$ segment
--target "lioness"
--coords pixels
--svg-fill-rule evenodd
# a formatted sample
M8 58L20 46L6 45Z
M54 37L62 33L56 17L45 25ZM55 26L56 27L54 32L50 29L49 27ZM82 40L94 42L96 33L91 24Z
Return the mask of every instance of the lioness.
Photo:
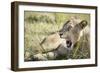
M79 41L81 34L81 30L82 32L87 25L88 24L86 20L83 20L81 21L78 23L78 22L73 25L75 26L72 26L67 24L71 21L66 22L68 23L64 25L63 28L64 29L62 29L58 32L57 32L54 34L49 36L43 41L41 45L42 45L43 49L45 48L46 53L45 51L45 53L41 53L34 55L34 59L39 60L51 60L55 59L60 56L67 55L68 55L69 51L70 51L74 48L73 47L77 41ZM64 27L65 25L66 27L67 28ZM51 48L48 47L52 46L51 47ZM71 28L69 27L71 26Z

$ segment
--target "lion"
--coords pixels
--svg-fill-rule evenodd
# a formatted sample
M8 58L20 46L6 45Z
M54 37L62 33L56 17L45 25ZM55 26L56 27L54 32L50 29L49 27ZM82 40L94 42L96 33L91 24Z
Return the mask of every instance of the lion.
M65 56L69 54L70 54L71 50L73 50L74 45L79 41L82 36L82 33L88 24L89 23L85 20L81 20L77 19L79 20L72 18L72 20L70 21L66 21L68 22L64 24L61 30L58 31L60 32L57 32L49 36L43 40L40 44L41 46L44 50L44 52L43 53L39 53L35 55L34 54L34 59L37 60L53 60L60 56L64 56L65 54Z

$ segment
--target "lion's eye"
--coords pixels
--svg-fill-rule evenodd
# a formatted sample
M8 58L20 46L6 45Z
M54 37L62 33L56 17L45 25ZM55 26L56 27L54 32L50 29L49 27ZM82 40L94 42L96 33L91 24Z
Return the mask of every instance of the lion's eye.
M64 33L60 33L60 38L63 34Z

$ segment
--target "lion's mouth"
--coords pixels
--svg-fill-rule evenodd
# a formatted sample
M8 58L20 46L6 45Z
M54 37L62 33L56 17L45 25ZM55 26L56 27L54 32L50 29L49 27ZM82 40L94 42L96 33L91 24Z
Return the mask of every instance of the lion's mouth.
M73 45L72 44L71 40L67 40L66 43L68 48L69 48Z

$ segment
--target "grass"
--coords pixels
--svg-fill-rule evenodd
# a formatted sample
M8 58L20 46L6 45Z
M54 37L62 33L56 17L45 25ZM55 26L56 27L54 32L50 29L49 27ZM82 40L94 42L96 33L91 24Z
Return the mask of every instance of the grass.
M41 12L37 12L25 11L24 17L25 15L24 22L25 22L24 29L25 27L24 32L25 33L24 37L25 43L24 41L25 53L25 61L30 60L32 60L32 56L38 53L41 53L45 51L41 48L40 44L44 38L48 36L49 35L51 34L49 33L55 32L60 30L65 22L70 19L70 17L74 16L78 16L80 19L84 19L88 21L89 25L90 23L90 15L88 14L83 14L67 13L55 13ZM80 42L73 50L71 54L71 55L73 59L80 59L89 58L90 56L90 48L84 47L83 50L80 50L82 44L80 44L84 41L80 40ZM61 57L56 58L58 59L65 59L65 56Z

